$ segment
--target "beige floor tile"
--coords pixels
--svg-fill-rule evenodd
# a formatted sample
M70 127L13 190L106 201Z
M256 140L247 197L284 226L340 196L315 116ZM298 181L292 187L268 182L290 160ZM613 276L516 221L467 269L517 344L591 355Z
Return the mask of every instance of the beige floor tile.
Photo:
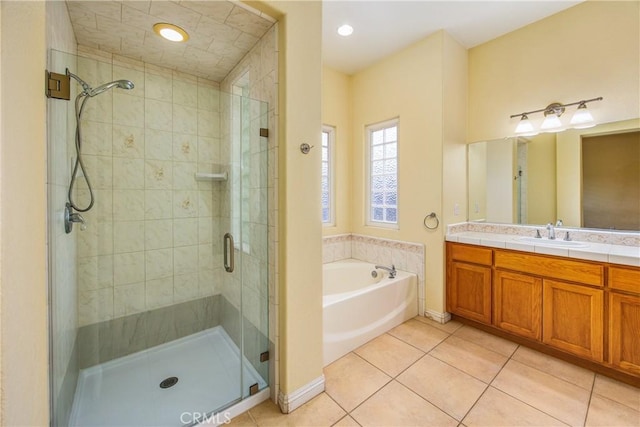
M491 382L509 358L505 356L489 350L472 342L464 340L452 335L432 350L429 354L487 383Z
M389 382L391 378L368 362L353 353L350 353L329 365L324 370L326 385L326 393L338 403L341 407L347 411L351 411L358 405Z
M481 426L566 426L566 424L490 386L464 419L464 425L470 427Z
M422 316L418 315L414 319L441 330L450 334L454 332L458 329L464 325L462 323L455 320L451 320L448 322L443 324L435 321L427 317Z
M505 356L511 356L518 346L518 344L512 342L490 334L472 327L465 325L457 330L453 335L479 345L485 348L501 354Z
M557 377L588 390L593 388L595 373L588 370L531 349L526 347L520 346L513 355L512 359Z
M435 328L417 320L411 319L396 327L389 331L388 333L414 346L425 352L429 351L449 336L449 334L441 330Z
M255 407L250 410L251 415L259 426L290 426L294 427L303 426L329 426L340 420L347 413L324 392L290 414L282 414L277 406L269 400Z
M475 378L433 357L426 355L399 376L398 381L454 418L461 420L488 386Z
M351 416L347 415L335 424L334 423L333 427L358 427L360 426Z
M384 334L355 350L354 352L392 377L396 376L425 354L416 348L388 334Z
M614 426L625 426L636 427L640 425L640 412L634 410L627 406L605 398L599 395L594 394L591 399L586 421L585 426L605 426L609 427Z
M233 418L230 422L225 424L226 425L236 427L253 427L257 426L256 422L253 419L249 414L249 411L239 415Z
M492 386L508 394L561 421L571 425L583 425L591 392L575 385L511 359L493 381Z
M361 426L392 426L396 427L407 426L457 426L457 421L397 382L392 381L350 414Z
M640 389L624 383L598 374L596 377L593 390L594 393L623 404L637 411L640 411Z

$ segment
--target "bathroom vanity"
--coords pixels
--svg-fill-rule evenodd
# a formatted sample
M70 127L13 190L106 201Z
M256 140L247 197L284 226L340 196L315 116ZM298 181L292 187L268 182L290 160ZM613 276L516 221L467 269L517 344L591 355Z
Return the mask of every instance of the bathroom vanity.
M537 244L520 236L465 232L448 234L446 245L446 272L447 310L460 320L470 322L489 331L564 359L640 386L640 268L639 247L594 243L566 243L540 240Z

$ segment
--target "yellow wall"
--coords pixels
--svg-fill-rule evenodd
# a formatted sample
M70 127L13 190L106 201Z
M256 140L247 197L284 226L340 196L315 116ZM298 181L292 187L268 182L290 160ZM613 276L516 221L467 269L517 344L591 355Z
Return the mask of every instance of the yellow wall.
M417 43L352 76L352 190L351 229L355 233L391 239L425 243L425 264L426 308L439 313L444 312L444 268L443 239L446 224L465 220L466 207L466 153L465 149L466 95L466 51L444 32L441 31ZM398 170L398 229L366 226L365 129L367 125L395 118L399 117ZM440 227L433 232L424 228L423 219L429 212L435 212L441 220ZM459 216L453 214L454 204L458 204Z
M278 212L279 230L279 283L280 385L282 392L286 394L294 392L322 375L322 236L320 198L321 122L321 60L322 10L320 1L265 1L267 2L248 2L253 6L266 11L279 20L280 61L279 66L279 178ZM302 154L298 146L305 142L315 146L308 155Z
M351 201L351 150L352 146L351 117L351 88L349 76L325 66L322 72L322 120L323 124L335 127L334 164L334 182L335 198L334 202L335 212L335 225L323 227L323 236L351 233L351 222L350 214L352 206Z
M527 223L532 224L545 224L551 222L555 223L557 219L564 219L557 215L556 204L556 135L552 133L544 133L536 136L533 140L527 147L527 210Z
M45 98L43 92L43 77L46 56L45 33L45 2L1 2L1 98L0 205L0 233L2 237L0 251L2 304L1 309L0 377L2 393L0 424L10 426L18 425L39 426L49 425L48 376L46 262L46 163Z
M553 102L572 102L602 95L605 100L588 104L599 123L637 118L640 114L640 3L636 1L587 1L576 6L469 50L469 121L468 138L470 142L500 138L513 134L518 119L509 119L510 115L542 108ZM529 119L541 121L543 114L533 114Z

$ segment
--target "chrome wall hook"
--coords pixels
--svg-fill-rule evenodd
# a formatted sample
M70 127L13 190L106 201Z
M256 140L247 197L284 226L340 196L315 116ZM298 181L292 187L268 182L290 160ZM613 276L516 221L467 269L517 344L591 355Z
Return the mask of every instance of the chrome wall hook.
M300 146L300 151L304 154L308 154L313 147L314 149L314 146L312 146L307 143L302 143Z

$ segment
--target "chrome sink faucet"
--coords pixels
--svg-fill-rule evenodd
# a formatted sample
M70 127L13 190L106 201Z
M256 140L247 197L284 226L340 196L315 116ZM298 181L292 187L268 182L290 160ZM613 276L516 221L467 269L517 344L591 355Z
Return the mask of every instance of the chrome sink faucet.
M380 265L375 265L375 269L381 269L385 270L389 272L389 278L393 279L396 275L396 271L397 272L394 265L392 263L391 267L388 267Z
M555 233L555 229L553 223L548 223L546 227L546 228L548 231L548 239L551 240L555 240L556 238Z

